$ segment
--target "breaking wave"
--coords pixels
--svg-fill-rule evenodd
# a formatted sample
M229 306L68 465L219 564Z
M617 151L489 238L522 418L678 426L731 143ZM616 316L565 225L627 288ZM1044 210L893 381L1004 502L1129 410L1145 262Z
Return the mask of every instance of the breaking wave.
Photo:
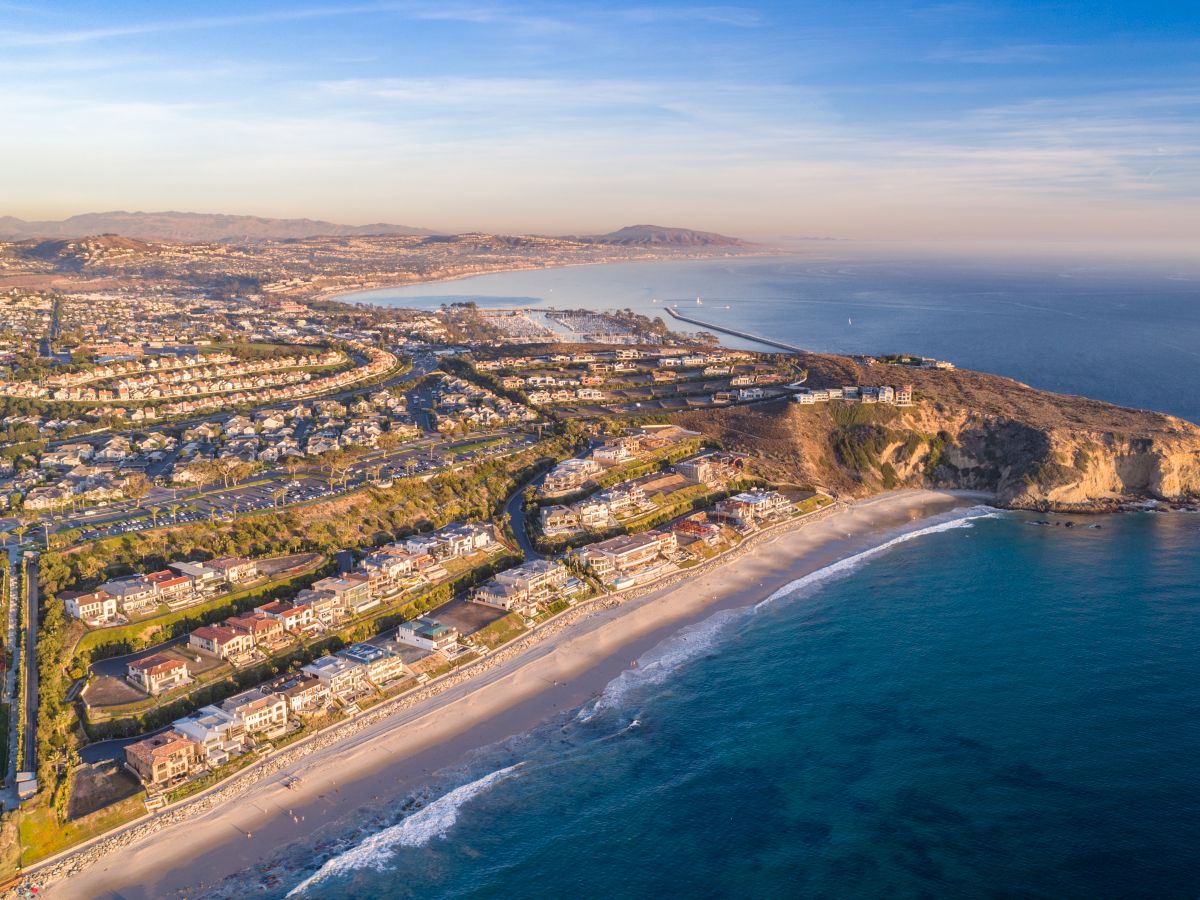
M462 806L512 774L521 764L516 764L496 771L455 789L394 825L366 838L350 849L326 861L318 871L289 891L287 897L300 896L309 888L331 877L366 868L384 869L397 847L423 847L435 838L445 836L456 822Z
M957 511L949 519L901 534L883 543L831 564L797 579L780 588L756 605L754 609L761 609L785 597L793 597L802 591L846 575L858 568L865 561L896 546L927 535L963 528L971 527L974 520L1000 516L1001 512L992 507L980 505Z
M703 621L690 625L661 643L638 660L637 668L626 670L610 682L595 701L583 707L577 715L578 722L587 723L603 710L620 707L625 696L633 689L662 683L684 664L706 652L717 643L722 632L732 623L745 619L749 614L748 609L728 609L717 612Z
M721 610L700 622L687 626L655 647L637 661L636 667L624 671L607 685L596 700L580 709L576 720L586 724L603 711L619 708L632 691L663 683L682 666L708 652L720 642L731 625L747 620L760 610L783 598L797 596L806 590L851 573L869 559L898 545L931 534L972 526L973 520L998 516L1001 512L990 506L977 506L951 512L952 517L899 535L885 542L798 578L779 589L752 607Z

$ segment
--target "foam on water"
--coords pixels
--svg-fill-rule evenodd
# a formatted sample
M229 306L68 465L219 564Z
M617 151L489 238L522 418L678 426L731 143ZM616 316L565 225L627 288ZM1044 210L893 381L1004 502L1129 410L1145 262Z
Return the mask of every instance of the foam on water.
M456 822L461 807L505 778L510 777L520 764L516 764L490 773L474 781L455 789L394 825L366 838L352 848L326 861L319 870L290 891L288 897L299 896L309 888L331 877L366 868L384 869L395 850L400 847L421 847L438 837L446 835Z
M869 559L896 546L924 536L956 529L971 527L974 520L999 516L1000 512L992 507L981 505L953 512L952 517L921 528L901 534L881 544L836 562L799 578L778 589L755 606L756 611L786 597L793 598L803 591L828 581L849 574Z
M752 607L721 610L700 622L687 626L655 647L638 660L636 667L623 672L608 684L597 699L580 710L576 719L581 723L587 723L604 711L621 707L632 691L663 683L682 666L708 652L722 640L734 623L743 622L765 607L785 597L793 598L828 581L848 575L869 559L903 543L932 534L972 526L973 520L1001 515L995 508L981 505L955 511L930 525L901 534L881 544L836 562L792 581Z
M624 698L633 689L662 683L684 664L706 652L719 641L720 636L732 623L746 618L750 611L746 609L728 609L717 612L703 621L690 625L661 643L638 660L637 668L626 670L610 682L596 700L581 709L576 717L585 724L602 711L621 706Z

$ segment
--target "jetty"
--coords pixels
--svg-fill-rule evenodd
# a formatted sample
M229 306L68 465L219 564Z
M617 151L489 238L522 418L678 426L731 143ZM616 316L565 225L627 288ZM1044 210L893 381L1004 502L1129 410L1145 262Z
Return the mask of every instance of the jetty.
M723 333L767 346L798 354L808 352L801 348L787 343L755 335L751 333L704 321L682 313L673 307L667 306L666 311L675 319L699 326L717 332Z

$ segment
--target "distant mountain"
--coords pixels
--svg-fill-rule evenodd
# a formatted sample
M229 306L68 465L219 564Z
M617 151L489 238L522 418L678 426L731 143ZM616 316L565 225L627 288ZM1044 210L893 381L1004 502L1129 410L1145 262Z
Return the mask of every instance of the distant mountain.
M699 247L749 247L748 243L740 239L719 234L688 229L643 224L624 227L608 234L585 236L577 239L592 243L626 246Z
M429 235L431 230L383 223L358 226L344 225L317 220L174 212L153 213L114 211L78 215L59 221L26 221L9 216L0 218L0 239L15 240L40 239L72 239L101 234L118 234L142 240L171 240L185 242L290 239L324 236L399 235Z

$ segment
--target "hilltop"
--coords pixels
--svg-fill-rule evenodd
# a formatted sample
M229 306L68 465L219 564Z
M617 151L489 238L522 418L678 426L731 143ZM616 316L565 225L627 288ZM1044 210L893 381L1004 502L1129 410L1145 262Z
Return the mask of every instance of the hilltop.
M0 217L0 239L15 240L65 238L76 239L98 234L118 234L138 239L189 242L210 241L282 240L326 236L401 235L429 235L432 230L400 225L382 223L354 226L304 218L274 218L238 215L207 214L171 211L159 212L110 211L77 215L59 221L26 221L10 216Z
M29 221L10 216L0 216L0 240L13 241L42 240L77 240L96 235L119 235L143 241L194 242L240 242L300 240L323 237L414 236L459 241L480 239L534 242L543 241L645 248L743 248L751 246L740 239L710 232L652 225L633 225L602 235L550 237L508 236L473 233L462 235L443 235L431 229L387 223L349 225L305 218L283 218L170 211L154 212L109 211L76 215L62 220Z
M667 247L718 247L743 248L751 245L741 239L710 232L699 231L683 228L641 224L625 227L606 234L585 236L577 239L583 242L624 246Z
M1200 499L1200 427L1169 415L1119 407L1099 401L1041 391L1008 378L971 371L942 371L863 363L847 357L810 353L801 358L813 387L911 383L917 403L909 408L841 402L805 406L788 402L691 412L678 417L681 424L707 432L729 446L760 457L761 464L780 478L803 481L853 497L898 487L944 487L990 491L1002 506L1039 510L1100 511L1147 500L1187 503Z

